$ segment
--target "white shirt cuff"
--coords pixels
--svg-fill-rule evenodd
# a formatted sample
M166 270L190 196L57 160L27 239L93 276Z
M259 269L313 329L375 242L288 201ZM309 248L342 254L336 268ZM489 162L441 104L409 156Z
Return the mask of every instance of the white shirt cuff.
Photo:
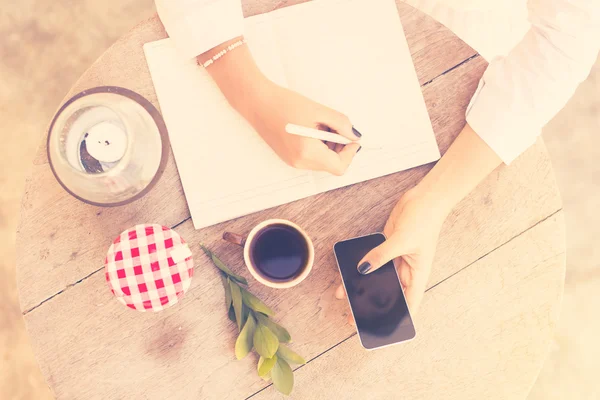
M507 165L514 161L518 156L535 143L536 139L541 133L541 127L534 122L531 117L521 112L510 103L510 96L503 96L502 91L487 87L484 74L466 112L466 120L469 125L502 160Z
M243 14L240 0L156 0L156 6L162 22L167 32L182 56L188 59L192 59L221 44L236 37L243 35Z

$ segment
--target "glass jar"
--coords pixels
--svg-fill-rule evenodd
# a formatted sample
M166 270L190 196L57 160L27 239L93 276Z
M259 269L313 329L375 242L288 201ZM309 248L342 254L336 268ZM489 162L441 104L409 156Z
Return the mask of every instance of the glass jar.
M149 191L159 178L165 167L168 155L167 131L161 115L150 102L135 92L123 88L106 86L90 89L78 94L66 102L57 113L49 129L47 147L48 159L55 177L65 190L78 199L92 205L103 206L116 206L126 204L139 198Z

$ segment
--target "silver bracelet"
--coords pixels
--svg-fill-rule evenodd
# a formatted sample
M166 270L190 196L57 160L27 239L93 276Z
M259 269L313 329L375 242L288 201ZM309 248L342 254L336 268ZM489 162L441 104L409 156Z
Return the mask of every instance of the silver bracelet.
M227 46L227 47L216 54L213 57L202 64L204 68L207 68L220 58L222 57L229 52L245 44L247 39L243 39L238 41Z

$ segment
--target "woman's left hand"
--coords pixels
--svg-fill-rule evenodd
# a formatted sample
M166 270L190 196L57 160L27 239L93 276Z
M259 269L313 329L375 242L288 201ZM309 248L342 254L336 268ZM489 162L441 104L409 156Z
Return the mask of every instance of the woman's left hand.
M447 209L428 201L418 194L418 189L414 188L403 196L395 206L385 226L384 230L387 240L381 245L372 250L356 265L360 273L365 274L372 273L391 260L394 260L411 314L415 315L422 300L428 281L441 227L448 213ZM341 284L336 291L336 297L341 300L347 296ZM351 313L348 320L353 323Z

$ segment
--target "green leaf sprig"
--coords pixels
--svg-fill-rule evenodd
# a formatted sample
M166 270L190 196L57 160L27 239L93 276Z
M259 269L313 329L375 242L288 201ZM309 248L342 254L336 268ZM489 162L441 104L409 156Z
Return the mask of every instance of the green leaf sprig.
M302 365L307 361L282 343L291 343L291 336L285 328L272 320L274 312L259 299L247 290L248 283L245 278L236 274L205 246L201 244L202 249L220 271L225 294L226 309L230 320L238 325L239 334L235 344L235 354L237 359L244 359L254 348L260 357L258 362L257 371L259 376L266 381L272 379L273 384L278 391L286 395L291 394L294 383L293 371L290 364Z

